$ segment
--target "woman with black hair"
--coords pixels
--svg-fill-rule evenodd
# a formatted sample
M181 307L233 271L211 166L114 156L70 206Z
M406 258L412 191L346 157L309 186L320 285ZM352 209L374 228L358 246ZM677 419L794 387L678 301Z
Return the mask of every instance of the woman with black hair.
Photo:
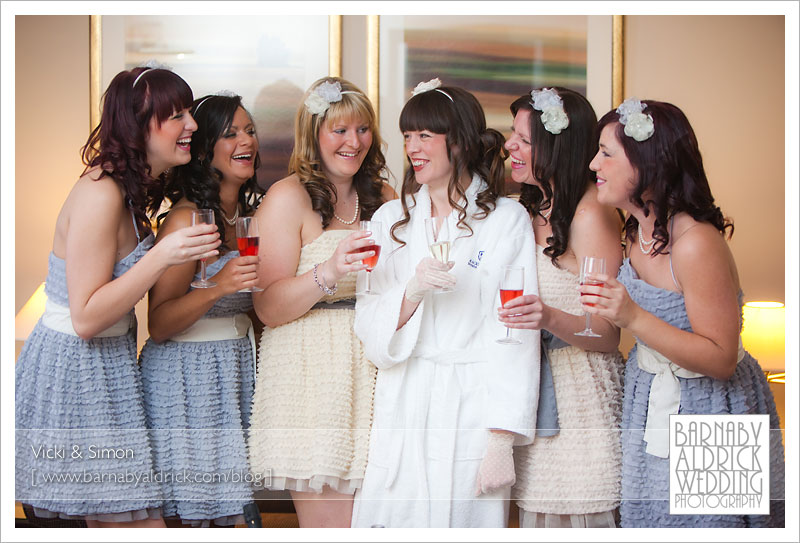
M147 422L152 430L156 469L171 476L163 481L165 517L179 516L185 524L208 526L212 522L224 526L243 522L241 507L252 499L244 431L248 427L254 382L254 346L248 313L252 308L251 294L242 290L256 285L258 256L241 256L236 249L236 217L252 215L263 191L257 184L255 170L258 166L258 143L254 123L237 96L210 95L196 100L191 110L199 126L192 141L190 163L175 169L165 191L172 205L159 229L156 248L163 237L191 223L193 210L213 209L222 242L220 258L207 260L207 273L217 285L210 288L190 288L198 270L194 263L173 267L156 282L149 294L148 328L151 335L140 355Z
M153 466L143 406L140 376L136 358L136 321L133 308L155 282L173 266L194 266L198 259L216 256L219 237L213 224L174 229L154 247L148 212L155 212L165 170L190 161L189 146L197 126L189 112L193 93L182 77L164 68L138 67L115 75L104 96L101 120L82 149L86 169L71 191L58 214L45 291L48 297L45 312L26 341L16 365L16 499L33 506L37 517L85 518L87 526L163 527L161 486L151 477Z
M608 270L617 270L621 263L620 218L614 208L600 204L589 163L597 148L595 133L596 115L586 97L563 87L536 89L512 102L513 128L506 145L511 155L513 180L522 184L521 201L530 213L537 244L537 266L540 294L515 298L500 313L501 321L510 327L542 330L543 357L537 437L532 445L515 450L518 479L512 493L520 509L520 527L615 527L615 509L619 506L621 458L618 429L621 412L623 360L618 350L619 330L612 322L599 318L591 322L598 338L576 336L586 324L578 293L580 263L583 256L605 257Z
M598 201L629 212L625 225L626 257L618 274L596 275L605 286L581 286L583 309L628 330L637 338L626 366L621 430L623 453L621 527L778 527L784 525L784 459L778 415L764 372L754 358L742 348L741 337L743 296L736 265L723 234L734 227L715 203L704 168L696 136L685 114L673 104L632 98L604 115L599 122L599 150L589 166L596 172ZM671 414L769 414L769 468L763 465L764 475L769 471L769 515L719 514L670 514L670 459L668 423Z
M515 201L502 197L505 152L501 133L487 127L483 110L474 95L458 87L442 86L437 79L419 85L401 112L400 123L409 164L399 199L383 205L373 216L383 227L373 234L385 256L372 273L372 293L358 297L354 331L363 342L367 357L378 369L369 456L363 486L356 496L352 526L421 527L506 527L511 486L515 480L512 447L532 441L538 388L539 331L525 330L515 333L520 345L502 345L494 341L506 335L505 328L497 322L498 292L507 265L524 271L524 291L536 294L534 237L526 210ZM441 217L448 225L449 259L445 262L432 258L426 235L426 219ZM435 292L442 287L452 287L455 292Z

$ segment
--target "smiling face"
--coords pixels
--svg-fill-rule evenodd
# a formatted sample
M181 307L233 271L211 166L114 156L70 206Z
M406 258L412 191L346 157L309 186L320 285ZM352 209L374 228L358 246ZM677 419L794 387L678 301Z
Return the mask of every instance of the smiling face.
M245 110L240 106L234 114L231 124L220 136L214 145L211 166L221 172L223 181L231 181L242 184L254 176L254 165L258 144L254 124Z
M330 121L326 119L319 128L318 137L319 151L323 169L329 180L334 183L350 181L360 168L372 144L372 133L368 123L361 119L346 119Z
M439 134L426 130L420 131L407 131L403 133L405 144L405 151L413 167L416 182L422 185L427 185L432 188L446 187L452 177L453 167L448 156L446 134Z
M188 107L175 113L159 125L155 115L149 121L149 133L146 140L147 161L151 168L151 176L157 177L169 168L187 163L191 160L190 146L192 133L197 130L197 125L190 113Z
M520 109L514 118L511 135L505 144L505 148L509 151L511 162L511 177L514 182L525 184L535 184L536 182L532 172L533 165L532 160L532 151L530 131L530 120L531 114L529 110L524 109Z
M604 204L613 206L631 211L630 195L635 185L636 179L636 172L627 157L622 146L616 136L616 129L619 123L612 123L604 126L599 139L599 150L589 166L597 175L598 201Z

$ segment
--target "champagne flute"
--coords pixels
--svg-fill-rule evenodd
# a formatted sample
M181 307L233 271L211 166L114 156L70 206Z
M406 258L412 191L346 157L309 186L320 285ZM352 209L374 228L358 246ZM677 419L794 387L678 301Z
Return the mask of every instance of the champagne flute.
M203 224L215 224L214 211L210 209L198 209L192 211L192 225ZM191 286L195 288L210 288L216 286L215 282L206 279L206 258L201 258L201 278L192 282Z
M361 252L374 251L375 255L363 259L363 263L367 266L365 284L365 289L357 294L371 294L370 283L370 273L377 264L380 256L381 246L377 244L374 244L363 247L356 252ZM381 223L378 221L363 220L359 222L360 230L374 233L381 228Z
M523 294L524 286L524 267L516 265L507 265L503 267L503 277L499 289L501 304L503 306L508 302ZM506 327L506 336L496 340L497 343L506 344L521 344L521 341L516 339L511 336L511 328Z
M238 217L236 221L236 232L238 249L241 256L257 256L259 248L259 238L257 221L255 217ZM264 290L261 287L254 286L242 289L238 292L259 292Z
M586 276L594 274L604 274L606 270L606 263L605 258L599 257L586 256L582 258L580 274L580 281L581 285L604 286L603 282ZM586 337L603 337L595 333L591 328L591 314L586 312L585 319L585 329L580 332L576 332L574 335ZM584 305L593 306L596 303L587 303Z
M425 219L425 228L427 240L431 254L437 260L444 264L448 264L451 245L449 234L447 216L442 217L433 217ZM433 290L436 292L451 292L455 290L451 287L441 287Z

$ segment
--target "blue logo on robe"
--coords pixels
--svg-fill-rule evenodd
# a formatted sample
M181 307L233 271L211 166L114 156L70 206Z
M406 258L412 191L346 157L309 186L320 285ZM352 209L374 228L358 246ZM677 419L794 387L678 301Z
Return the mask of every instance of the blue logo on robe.
M468 264L471 267L477 269L484 253L484 251L479 251L477 255L477 260L473 259L469 259Z

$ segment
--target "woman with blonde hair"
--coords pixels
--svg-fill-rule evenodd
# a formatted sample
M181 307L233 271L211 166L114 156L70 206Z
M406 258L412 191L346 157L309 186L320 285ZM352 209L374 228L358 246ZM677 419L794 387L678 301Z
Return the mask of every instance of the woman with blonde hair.
M290 490L301 527L349 527L354 493L361 484L366 462L375 375L375 369L365 360L363 348L353 329L356 272L367 269L362 260L375 254L363 249L373 243L370 232L358 231L359 220L367 220L383 202L396 196L383 179L385 164L374 111L366 95L350 82L330 76L312 83L295 118L295 143L289 166L290 175L272 185L255 214L264 243L258 270L259 284L265 291L253 295L256 312L267 327L261 339L249 445L252 472L270 474L272 490Z

